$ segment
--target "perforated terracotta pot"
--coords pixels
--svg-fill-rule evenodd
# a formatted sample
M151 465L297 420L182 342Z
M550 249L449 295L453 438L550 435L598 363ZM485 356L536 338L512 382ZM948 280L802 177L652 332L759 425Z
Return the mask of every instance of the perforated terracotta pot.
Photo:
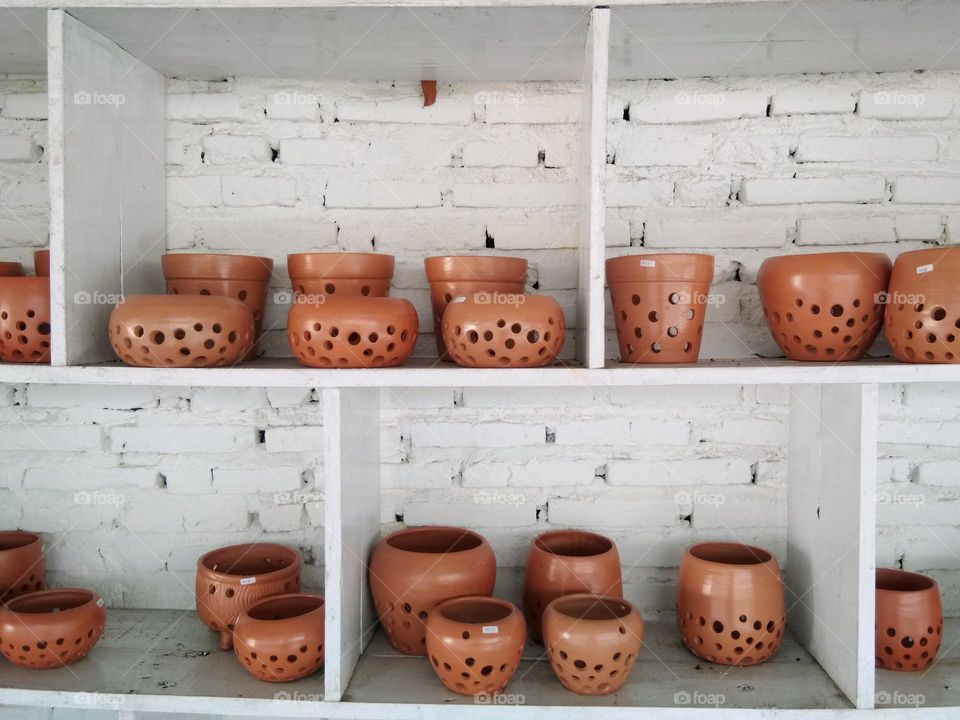
M920 574L893 569L878 568L876 572L876 667L895 671L916 671L926 669L933 663L942 641L943 619L939 587L933 579Z
M846 361L859 359L868 351L881 329L883 318L883 297L890 275L890 262L886 255L878 253L838 252L782 256L766 259L758 271L758 287L765 316L772 336L788 359L812 361Z
M527 557L524 590L524 609L532 636L538 643L543 640L541 625L543 611L554 598L570 594L585 593L622 597L622 579L620 559L617 548L613 541L599 534L578 530L561 530L541 534L531 542Z
M288 255L288 270L293 286L294 295L308 296L310 303L316 303L318 298L353 296L385 297L389 295L390 283L394 272L395 260L392 255L369 253L301 253Z
M644 625L639 612L628 602L619 597L584 594L574 594L555 599L546 608L543 619L543 628L545 643L554 672L567 689L581 695L606 695L618 691L625 683L634 666L642 645Z
M699 355L708 295L713 275L714 261L713 256L693 254L657 254L653 255L632 255L606 260L606 273L616 325L621 362L636 363L677 363L696 362Z
M509 602L491 597L477 596L465 596L445 601L436 606L426 622L426 643L427 653L436 674L449 691L463 695L490 695L503 691L519 665L526 636L526 624L519 610Z
M35 275L39 277L49 277L50 273L50 255L49 250L39 250L34 253L34 263ZM22 270L21 273L16 274L22 274Z
M19 363L50 363L50 290L48 277L0 277L0 361Z
M324 663L324 598L320 595L304 593L288 593L267 598L246 609L238 618L233 633L235 655L248 672L259 679L268 682L286 682L305 677L317 671Z
M420 527L401 530L389 535L379 543L372 556L369 568L369 582L377 613L393 646L399 651L411 655L427 655L425 623L438 603L451 598L468 595L491 595L496 577L496 564L493 550L483 537L469 530L451 527Z
M682 642L692 653L710 662L731 665L751 665L761 663L770 658L780 645L785 629L785 615L783 587L777 561L768 551L753 546L720 542L694 545L687 549L680 564L677 586L677 616Z
M20 531L0 532L0 603L20 595L44 589L45 563L41 538L36 534Z
M5 261L0 263L0 277L6 277L23 276L24 274L23 265L19 262Z

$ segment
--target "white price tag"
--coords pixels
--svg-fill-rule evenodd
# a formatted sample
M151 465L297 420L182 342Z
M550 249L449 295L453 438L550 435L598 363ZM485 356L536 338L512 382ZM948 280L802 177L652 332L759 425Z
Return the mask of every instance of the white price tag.
M464 296L458 296L450 301L450 304L466 302L466 297Z
M102 598L98 598L96 604L98 607L102 607L104 605L104 601Z
M931 264L927 264L925 265L919 266L915 269L917 274L921 274L933 271L935 265Z
M640 267L656 267L656 261L651 259L640 259Z
M245 578L241 578L240 583L241 586L251 585L256 583L256 577L247 577Z
M482 626L482 633L486 635L493 634L499 634L499 626Z

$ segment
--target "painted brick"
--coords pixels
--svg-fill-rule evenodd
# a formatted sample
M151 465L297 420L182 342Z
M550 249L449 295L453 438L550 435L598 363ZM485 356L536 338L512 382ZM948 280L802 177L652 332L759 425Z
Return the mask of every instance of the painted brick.
M938 152L938 145L936 137L931 135L914 137L816 136L802 136L795 156L798 162L852 162L856 161L875 162L905 162L936 161Z
M33 407L56 408L79 408L121 410L129 410L155 407L157 402L152 388L143 386L124 387L87 385L69 386L45 384L27 386L27 402Z
M47 93L11 93L3 96L2 117L14 119L46 120L48 112Z
M255 431L252 427L217 425L194 425L179 424L167 426L122 427L113 428L110 432L110 448L112 452L156 452L165 453L204 452L210 453L223 452L232 452L252 447L255 442Z
M227 93L168 93L166 99L166 110L168 119L202 123L236 120L240 120L240 103L238 95Z
M540 182L521 183L499 183L457 183L453 185L453 193L454 205L458 207L497 208L526 208L568 206L576 205L579 197L579 186L574 182L562 183Z
M623 131L619 144L612 148L615 152L616 165L627 167L646 167L669 166L694 167L702 163L708 156L708 151L714 139L710 135L691 135L680 138L668 137L645 128L634 128L626 127Z
M287 90L274 92L268 95L265 111L268 119L276 120L317 122L320 118L320 109L319 98L310 94Z
M302 486L302 469L298 467L286 466L277 466L272 464L253 468L223 468L217 467L213 469L213 490L218 493L230 494L273 493L299 490Z
M501 388L463 388L463 406L469 408L475 407L486 408L527 407L581 407L593 405L598 400L595 391L590 388L511 388L507 394Z
M263 137L251 137L220 135L203 138L202 144L205 156L205 162L215 165L239 164L248 162L261 163L269 161L271 156L270 146Z
M89 469L72 466L50 467L36 466L26 468L22 483L24 488L30 490L55 490L88 491L106 488L132 488L149 489L157 486L159 478L156 468L144 467L125 467Z
M198 387L193 390L191 397L191 410L198 412L213 412L232 411L255 410L264 406L266 395L264 388L228 388Z
M960 447L960 422L913 422L909 424L880 420L878 438L881 443Z
M557 498L550 500L548 511L551 524L564 526L598 528L637 527L655 528L677 526L682 523L681 515L689 513L690 508L677 503L673 493L655 492L639 497L608 496L591 501L571 498Z
M801 218L798 223L797 245L836 245L890 243L896 242L895 222L893 217L875 216L856 216L852 217L815 217Z
M170 203L184 207L201 207L218 206L222 204L222 196L221 179L217 176L197 176L193 177L168 177L167 184L167 196Z
M707 178L691 181L681 181L676 184L675 193L676 199L681 205L694 207L715 206L724 206L729 199L731 188L731 178Z
M414 502L404 506L404 522L409 526L430 525L446 525L475 528L505 528L530 526L536 523L536 505L529 503L516 503L510 502L484 504L481 497L481 502L467 504L448 502L433 503L427 502ZM505 498L509 500L510 496L506 493Z
M101 429L94 425L24 425L8 425L0 435L0 452L7 451L21 452L28 451L59 452L90 450L100 450L102 443Z
M414 445L418 447L481 447L485 448L542 445L546 442L546 432L543 424L531 424L484 422L473 423L459 422L442 422L436 423L416 422L409 425L407 431Z
M438 184L426 182L390 181L355 181L341 177L335 177L330 180L325 193L325 205L329 208L412 208L439 207L441 202L441 189Z
M657 93L630 104L630 121L636 123L695 123L763 117L766 113L769 98L767 94L757 91L729 91L721 89L708 89L704 90L681 90L671 93Z
M464 488L487 488L506 487L509 483L511 472L511 466L507 463L492 461L479 462L463 467L461 483Z
M285 164L296 165L341 166L351 164L356 156L362 152L364 147L361 143L327 138L289 138L279 140L279 161Z
M459 470L453 464L442 462L430 462L416 465L405 463L387 463L381 464L381 488L427 489L440 489L452 487L455 478L459 477Z
M854 112L857 98L854 92L842 89L832 89L816 82L800 86L785 88L773 94L771 104L771 114L775 116L815 114L845 114Z
M908 384L904 386L904 405L922 409L931 407L960 408L960 385L953 383L925 383L921 384Z
M516 102L497 102L498 98L492 93L485 97L482 91L474 97L485 104L485 119L487 123L551 124L558 123L576 123L581 121L583 97L579 94L557 95L521 95Z
M239 176L224 176L222 180L224 204L228 206L291 206L295 204L297 199L296 183L292 179L284 178L251 177Z
M781 215L771 216L749 216L741 212L728 214L727 219L686 219L652 218L645 223L644 246L652 248L723 248L781 247L786 244L789 220Z
M921 462L916 469L916 480L918 484L923 485L956 487L960 485L960 467L954 459L947 461L939 461ZM919 524L924 524L922 520Z
M169 493L178 494L201 495L213 492L212 479L212 469L208 467L202 467L198 462L193 462L189 468L177 468L161 467L161 471L166 483L166 489Z
M441 90L438 94L438 101L430 107L423 107L422 97L418 95L397 98L357 99L337 99L336 104L337 119L342 122L404 123L427 124L465 124L474 120L474 107L472 98L460 95L453 97L446 96Z
M609 460L606 466L606 483L615 486L688 486L742 484L750 484L753 475L752 464L747 458L715 458L701 459L681 458L676 460Z
M955 204L960 203L960 177L936 176L898 176L894 181L893 202L900 203L927 204Z
M713 427L704 428L701 439L706 442L713 442L749 445L764 445L778 447L784 447L787 441L786 428L783 422L772 420L730 418L725 420Z
M877 203L883 199L885 191L885 182L883 177L878 175L846 175L839 177L801 178L753 178L744 180L739 197L746 204L761 205L799 204L808 203Z
M271 427L266 432L265 447L268 452L321 452L323 447L323 428L319 426L302 426L300 427Z
M299 530L301 526L304 509L302 505L295 504L293 505L272 505L260 508L258 516L261 527L267 532L281 532Z
M898 241L916 240L921 241L937 241L941 239L944 233L944 222L942 216L937 213L918 213L916 214L903 214L895 216L895 234Z
M463 145L462 160L465 167L536 167L538 163L539 146L529 141L515 140L516 141L495 142L483 141L467 143Z
M610 389L610 402L614 405L630 407L660 408L665 407L705 407L727 405L736 406L740 399L740 388L732 385L710 385L691 387L663 386L635 386L615 387Z
M30 138L11 135L0 136L0 162L36 162L40 160L41 150L37 143Z
M595 482L596 478L597 463L573 459L558 459L556 460L539 460L515 466L512 470L509 485L513 487L558 487L576 485L585 485Z
M860 93L857 110L857 114L865 118L888 120L942 119L950 115L955 103L954 97L947 93L934 90L911 88L896 88Z

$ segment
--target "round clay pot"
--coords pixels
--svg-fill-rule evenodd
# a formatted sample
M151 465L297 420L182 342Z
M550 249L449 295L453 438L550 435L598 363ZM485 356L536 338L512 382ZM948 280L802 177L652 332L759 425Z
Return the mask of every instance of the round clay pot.
M526 564L523 603L532 638L539 643L543 643L542 624L543 611L552 600L565 595L587 593L607 596L622 597L622 577L619 553L613 541L601 535L581 530L558 530L544 533L535 538L529 547Z
M933 579L920 574L893 569L878 568L876 572L876 584L875 661L876 667L896 671L916 671L926 669L933 663L942 641L943 620L939 587Z
M631 255L606 260L606 277L611 297L620 351L620 361L630 363L681 363L696 362L699 355L708 294L713 275L714 259L711 255L679 254Z
M751 665L761 663L770 658L781 643L785 626L784 592L777 560L767 551L753 546L730 543L703 543L687 548L680 565L677 587L677 616L682 642L692 653L710 662L731 665Z
M886 255L878 253L836 252L773 257L763 261L758 273L758 286L764 313L773 338L789 360L806 361L847 361L860 359L867 352L881 329L883 318L882 297L890 277L890 262Z
M127 297L124 302L116 306L110 315L109 338L116 356L129 365L144 367L214 367L234 365L245 357L254 343L254 319L248 308L240 301L225 297L197 295L145 295Z
M509 682L519 665L526 636L526 624L519 610L511 603L496 598L481 596L465 596L443 601L432 610L426 623L426 649L435 673L448 690L463 695L490 695L501 692Z
M0 361L19 363L50 363L50 290L48 277L2 277L0 281Z
M324 598L320 595L304 593L287 593L267 598L247 608L238 618L233 633L235 654L245 669L256 678L268 682L286 682L305 677L317 671L324 663Z
M404 364L413 351L417 339L418 317L414 307L407 299L383 297L356 297L331 298L317 305L295 301L289 312L287 326L288 341L294 354L303 365L322 368L338 367L345 368L392 367Z
M450 356L458 364L465 367L493 368L516 367L543 367L553 362L563 346L565 334L565 318L559 305L552 297L537 295L503 295L483 292L466 298L457 298L448 305L443 318L443 337ZM499 303L498 297L505 300Z
M45 563L41 538L33 533L20 531L0 532L0 604L20 595L44 589Z
M226 650L232 647L232 634L238 617L247 608L268 597L285 593L299 592L302 560L297 550L276 544L256 543L223 547L205 554L197 561L196 586L196 606L199 617L211 630L220 633L220 648Z
M394 271L395 260L392 255L369 253L300 253L287 255L288 269L295 296L306 296L309 303L323 302L317 298L327 299L331 296L364 296L385 297L389 295L390 284Z
M34 253L34 263L35 275L39 277L49 277L50 273L50 254L49 250L39 250Z
M8 261L0 262L0 277L6 277L23 276L24 274L23 266L20 262Z
M0 636L4 640L0 648L7 659L22 668L45 669L64 667L87 655L100 638L105 622L104 602L98 594L90 590L77 588L64 588L38 591L17 597L0 606Z
M628 602L619 597L584 594L562 596L552 601L544 611L543 626L545 644L554 672L567 689L581 695L606 695L618 691L625 683L636 662L642 643L644 625L640 613Z
M496 564L493 550L483 537L469 530L451 527L419 527L401 530L390 534L379 543L372 556L369 567L369 582L377 613L394 648L403 653L413 655L427 655L425 623L437 604L450 598L468 595L491 595L496 575Z
M488 295L493 293L520 294L524 292L528 264L524 258L484 256L437 256L425 258L424 263L430 290L434 321L434 331L439 357L446 361L451 360L446 350L442 323L446 307L454 298L461 297L469 298L478 293Z

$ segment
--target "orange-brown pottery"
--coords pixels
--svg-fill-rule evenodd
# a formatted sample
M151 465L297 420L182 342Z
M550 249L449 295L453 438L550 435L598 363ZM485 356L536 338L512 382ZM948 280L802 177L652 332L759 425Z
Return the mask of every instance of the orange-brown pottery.
M876 586L875 661L876 667L896 671L913 671L924 670L932 665L942 642L943 619L939 587L933 579L921 574L894 569L878 568L876 572Z
M106 615L102 598L91 590L76 588L62 588L29 593L10 600L0 608L0 636L3 642L0 648L6 658L21 668L48 669L64 667L84 657L98 641L103 631Z
M362 296L385 297L389 295L390 283L394 272L395 260L393 255L371 253L300 253L287 255L288 272L291 279L295 296L305 296L310 303L323 302L317 298L328 299L332 296Z
M285 682L305 677L317 671L324 663L324 598L320 595L305 593L288 593L270 597L251 606L241 613L235 625L233 636L235 655L246 670L255 677L266 682Z
M34 263L35 275L39 277L49 277L50 273L50 254L49 250L39 250L34 253Z
M0 262L0 277L6 277L23 276L24 274L23 266L20 262L8 261Z
M0 604L20 595L44 589L45 563L41 538L36 534L20 531L0 531Z
M48 277L0 277L0 361L17 363L50 363L50 290Z

